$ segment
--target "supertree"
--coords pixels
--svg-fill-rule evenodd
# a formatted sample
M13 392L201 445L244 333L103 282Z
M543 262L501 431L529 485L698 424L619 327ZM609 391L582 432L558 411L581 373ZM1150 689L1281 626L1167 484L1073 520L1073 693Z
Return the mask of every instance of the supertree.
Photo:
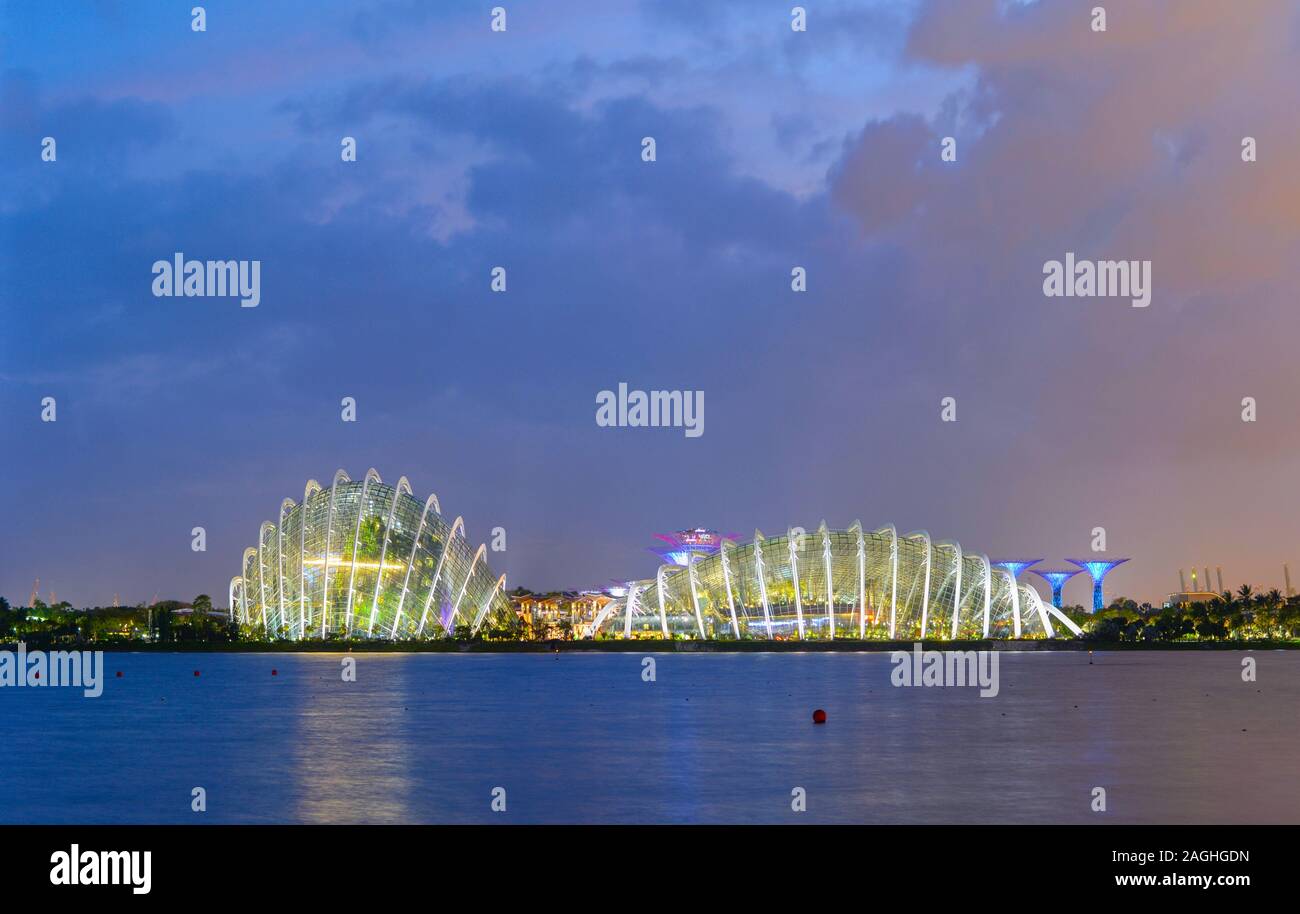
M1130 560L1126 558L1109 560L1088 560L1066 559L1090 574L1093 580L1093 612L1104 610L1105 604L1103 593L1103 579L1115 567Z
M1033 572L1047 581L1052 588L1052 605L1058 609L1062 608L1062 590L1064 583L1074 576L1080 573L1082 569L1060 570L1042 570L1034 569Z

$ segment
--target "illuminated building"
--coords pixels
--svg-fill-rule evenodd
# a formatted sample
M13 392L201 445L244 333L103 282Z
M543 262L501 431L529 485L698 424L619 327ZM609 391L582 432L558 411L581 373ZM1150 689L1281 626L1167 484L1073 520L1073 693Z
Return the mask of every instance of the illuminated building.
M1163 608L1173 608L1186 609L1196 604L1222 603L1224 599L1222 594L1204 591L1188 591L1169 594L1163 603Z
M1052 589L1052 605L1060 610L1062 606L1062 590L1064 583L1074 576L1080 573L1082 569L1060 570L1051 570L1047 571L1034 569L1033 572L1047 581Z
M1011 571L993 565L986 556L967 554L957 542L935 541L924 531L899 536L892 525L868 532L858 522L846 530L831 530L824 523L814 532L791 531L769 538L757 530L752 540L742 544L724 538L711 556L691 556L685 565L661 564L654 579L632 581L610 593L616 598L602 610L591 630L601 636L792 639L871 638L998 638L1055 635L1057 622L1078 636L1079 628L1053 607L1045 606L1033 588L1017 584Z
M534 638L582 638L588 636L592 624L602 609L614 599L613 595L600 591L564 591L539 594L521 590L507 594L516 614L523 620L527 633Z
M1093 612L1103 610L1105 606L1103 591L1103 579L1112 569L1129 560L1125 558L1112 560L1086 560L1066 559L1071 563L1077 565L1088 572L1094 581L1093 593Z
M277 523L263 522L255 546L244 550L242 573L230 583L231 616L241 623L262 627L269 636L300 639L336 636L383 639L442 638L460 629L470 632L506 623L512 616L510 603L502 592L505 577L496 578L486 564L486 546L470 547L461 516L448 523L434 494L422 502L416 499L405 476L394 487L384 484L373 468L357 483L340 469L327 489L310 479L300 504L286 498L280 505Z

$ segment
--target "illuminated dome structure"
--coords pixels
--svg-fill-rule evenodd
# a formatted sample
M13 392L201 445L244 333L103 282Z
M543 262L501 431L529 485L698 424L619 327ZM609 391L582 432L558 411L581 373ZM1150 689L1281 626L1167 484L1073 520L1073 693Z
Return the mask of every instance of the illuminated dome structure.
M742 545L723 539L716 554L703 558L694 555L686 566L663 564L655 579L630 582L609 592L617 598L605 607L589 628L590 635L658 637L795 639L868 638L910 639L1055 637L1057 621L1077 637L1082 631L1060 611L1044 603L1032 587L1018 584L1010 572L991 564L987 556L966 554L957 542L934 541L923 531L900 536L892 525L868 533L858 521L846 530L829 530L824 522L815 533L792 527L785 535L768 538L756 530L753 540Z
M256 546L244 550L242 573L230 582L231 615L240 622L263 627L269 636L299 639L336 636L383 639L437 638L446 636L463 626L472 632L507 620L512 613L504 591L505 577L496 578L486 564L486 546L469 547L461 516L448 523L434 494L422 503L415 498L405 476L394 486L385 485L374 468L358 483L340 469L329 488L308 480L301 504L285 498L279 509L278 523L262 523Z

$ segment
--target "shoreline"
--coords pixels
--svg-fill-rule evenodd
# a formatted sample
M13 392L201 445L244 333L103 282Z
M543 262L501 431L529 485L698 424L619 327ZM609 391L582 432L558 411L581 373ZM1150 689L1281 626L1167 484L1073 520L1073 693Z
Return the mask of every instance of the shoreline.
M166 653L522 653L881 653L912 649L918 642L909 640L885 641L721 641L634 639L630 640L527 642L461 641L381 642L366 641L336 642L95 643L27 644L27 651L91 650L109 652ZM1095 642L1078 639L1036 639L1032 640L932 640L919 642L924 650L1041 651L1207 651L1300 650L1300 641L1221 641L1150 643L1128 642ZM0 645L0 650L16 651L18 642Z

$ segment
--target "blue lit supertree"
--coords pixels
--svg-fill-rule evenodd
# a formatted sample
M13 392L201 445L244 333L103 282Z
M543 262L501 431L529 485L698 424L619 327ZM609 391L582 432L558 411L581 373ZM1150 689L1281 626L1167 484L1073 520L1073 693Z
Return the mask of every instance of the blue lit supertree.
M1062 590L1064 583L1074 576L1080 573L1082 569L1060 570L1042 570L1034 569L1033 572L1047 581L1052 588L1052 605L1058 609L1062 608Z
M1109 560L1088 560L1066 559L1071 563L1077 565L1082 569L1088 571L1094 581L1093 594L1093 611L1096 612L1104 609L1105 605L1103 594L1103 578L1115 567L1129 560L1126 558Z
M990 564L1004 568L1011 573L1013 579L1018 580L1018 574L1043 560L1041 559L1021 559L1017 560L994 560Z
M1018 581L1019 573L1037 563L1043 559L1020 559L1016 560L991 560L991 564L1004 569L1009 572L1012 578L1011 596L1015 623L1015 631L1016 637L1020 637L1020 607Z

